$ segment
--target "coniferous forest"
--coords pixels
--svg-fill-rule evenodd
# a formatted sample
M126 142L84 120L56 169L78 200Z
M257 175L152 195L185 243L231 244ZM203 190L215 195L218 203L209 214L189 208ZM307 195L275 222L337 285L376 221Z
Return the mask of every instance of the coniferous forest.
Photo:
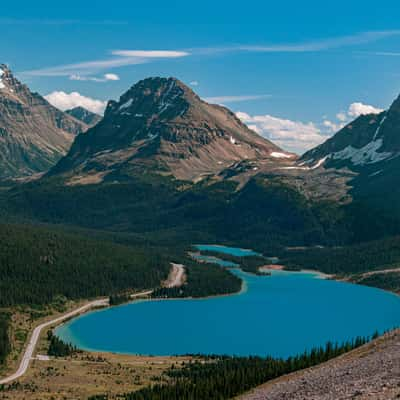
M56 336L54 335L52 331L48 331L47 336L49 343L48 354L49 356L60 357L66 357L71 355L78 350L75 347L68 343L63 342L63 341Z
M283 359L276 359L269 357L207 357L203 360L187 364L180 369L174 368L167 371L166 375L169 380L169 384L157 384L132 393L124 394L119 397L125 400L218 400L230 399L251 389L263 383L281 376L322 363L360 346L366 343L368 339L359 337L354 340L340 344L327 343L325 347L315 348L300 355ZM107 399L106 395L92 397L88 400L100 400Z
M0 313L0 365L3 364L10 349L10 344L8 335L9 315L5 313Z
M400 263L400 236L395 236L382 239L349 246L301 248L284 251L280 256L282 263L290 268L296 269L301 268L314 268L326 273L333 274L355 274L370 271L397 267Z
M102 241L98 241L79 236L28 226L0 225L0 308L20 304L39 305L51 303L57 296L63 296L69 299L88 298L107 295L120 290L129 289L137 289L157 287L162 280L167 277L170 267L169 262L161 254L154 251L148 252L141 248L135 248Z

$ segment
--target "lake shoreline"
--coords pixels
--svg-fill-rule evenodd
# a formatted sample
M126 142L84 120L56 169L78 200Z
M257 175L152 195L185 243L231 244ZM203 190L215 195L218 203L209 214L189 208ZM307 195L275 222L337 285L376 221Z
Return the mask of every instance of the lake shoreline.
M218 354L219 344L209 347L206 340L203 347L201 345L198 350L193 348L193 345L183 346L180 350L179 346L173 350L174 346L172 345L171 351L167 346L164 351L160 346L164 346L163 344L159 346L159 350L157 347L149 348L149 342L142 347L142 352L137 348L132 351L129 348L129 344L123 345L121 350L117 349L121 345L115 346L110 343L110 344L99 342L91 342L90 338L86 335L78 333L78 336L75 335L76 332L73 327L70 331L68 327L64 328L64 332L55 332L59 337L66 342L70 341L75 345L85 351L94 352L109 352L115 354L122 354L138 356L164 356L194 354L211 354L210 351L214 354ZM194 315L204 315L203 313L195 310L213 309L216 305L217 308L221 307L221 304L214 303L211 305L196 306L195 303L199 304L204 301L208 301L221 298L238 297L245 294L248 288L248 283L251 283L253 290L250 296L254 296L254 294L260 293L259 290L266 287L270 297L272 292L267 289L272 288L277 284L270 282L270 276L262 277L237 269L238 275L242 280L243 283L240 291L232 293L199 297L166 298L148 298L130 302L117 306L118 308L127 307L134 304L145 303L165 303L193 302L189 307L193 307ZM310 284L310 281L322 279L327 280L332 277L314 270L304 270L300 271L275 271L273 275L277 278L278 288L283 284L286 286L288 282L292 282L288 285L294 289L287 293L293 293L297 292L297 286L302 287L305 283L307 288ZM147 326L150 331L154 330L151 324L163 324L162 319L158 320L159 316L157 313L160 308L159 306L153 306L157 308L145 308L148 317L144 319L142 313L143 308L142 307L138 309L138 313L132 314L132 318L128 316L131 311L120 311L116 314L121 327L125 325L126 318L131 319L131 318L136 319L140 326ZM256 342L252 345L239 346L237 352L235 351L236 347L229 349L229 345L222 345L221 350L221 354L228 354L242 356L248 351L250 352L246 354L258 355L260 356L270 354L270 350L266 347L263 351ZM181 322L179 319L180 312L176 310L187 310L183 312L190 312L188 307L179 305L175 306L162 307L162 313L173 316L172 320L168 319L172 326L180 326ZM376 330L383 332L390 327L381 324L381 322L377 322L375 325L367 324L364 332L353 331L349 328L349 337L353 337L352 334L357 335L371 334ZM323 334L321 337L316 336L311 343L317 343L326 337L326 340L333 340L342 341L345 336L340 331L345 332L339 328L338 334L332 334L331 336ZM86 329L86 332L90 332L93 322L91 320L78 324L79 328L74 327L77 329ZM222 310L226 307L232 311L232 306L236 308L236 304L242 304L248 302L247 298L242 300L235 300L234 303L226 305L222 304L222 309ZM116 317L108 315L99 318L104 322ZM91 314L100 311L98 310L80 316L79 318L84 318ZM273 355L277 357L281 355L277 353L281 350L274 350ZM232 319L229 313L225 318L230 322ZM344 293L348 293L352 289L347 288ZM243 309L241 313L240 308L236 312L243 315ZM94 346L82 344L84 343L93 343ZM306 302L309 302L309 296L306 294ZM156 342L149 338L145 339L154 343ZM184 322L190 324L190 320L194 318L189 317L188 322ZM304 348L307 348L308 344L304 342ZM287 300L289 303L292 296L289 296ZM120 344L123 344L125 339L121 339ZM126 327L121 329L129 329L129 323ZM140 333L137 339L139 344L140 340ZM299 275L299 280L295 279L296 275ZM321 288L321 284L317 284L317 287ZM376 290L380 291L382 290L376 287ZM360 321L362 321L364 317L360 317ZM225 322L229 330L229 324ZM312 283L310 287L315 287ZM210 326L208 322L204 324ZM110 325L109 321L105 323ZM396 324L391 327L397 326L397 321ZM249 277L249 281L245 278ZM257 278L261 278L260 282ZM379 293L375 295L379 297ZM360 301L363 297L359 297ZM234 311L232 315L236 315ZM99 321L96 317L95 321ZM208 327L204 329L208 331ZM174 317L175 314L179 317ZM266 283L260 283L264 281ZM327 287L324 284L323 287ZM321 307L325 307L322 304ZM232 329L235 329L232 325ZM291 350L287 350L289 353ZM112 335L111 331L109 334Z

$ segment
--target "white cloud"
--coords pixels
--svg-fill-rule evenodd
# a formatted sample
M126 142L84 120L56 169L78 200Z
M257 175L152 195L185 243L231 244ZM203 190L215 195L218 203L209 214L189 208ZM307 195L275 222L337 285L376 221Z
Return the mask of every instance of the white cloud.
M123 57L129 57L152 58L177 58L189 56L190 52L182 51L148 50L114 50L111 54Z
M217 104L223 104L239 102L263 99L271 97L271 95L243 95L239 96L227 96L205 97L204 99L205 101L210 103Z
M108 73L104 75L104 78L108 81L119 81L120 79L118 75L113 73Z
M55 91L45 96L47 101L56 107L63 111L74 108L78 106L84 107L88 110L102 115L104 111L107 104L107 102L99 100L84 96L77 92L68 93L61 91Z
M328 132L335 133L344 127L345 124L342 122L338 122L340 123L333 122L327 119L326 119L322 121L322 126L326 128ZM339 121L341 121L340 118Z
M262 136L272 141L288 151L299 153L306 151L322 143L345 126L350 120L362 115L374 113L375 114L384 111L379 108L359 102L353 102L348 108L346 112L342 111L336 114L337 121L331 121L324 115L322 122L318 123L312 122L307 123L280 118L269 115L252 115L242 112L236 113L237 117L245 123L253 130Z
M199 82L197 81L191 81L190 84L192 86L199 86Z
M237 112L237 117L262 136L272 141L280 146L285 150L294 152L301 153L315 146L320 144L326 140L327 136L322 134L319 128L314 123L310 122L306 123L298 121L294 121L280 118L269 115L262 115L250 116L249 114L242 112Z
M103 77L98 77L86 76L82 76L78 74L74 74L69 77L70 80L79 81L86 81L99 82L116 81L120 80L119 76L117 74L109 73L108 73L103 75Z
M348 118L347 114L344 112L338 112L340 113L336 114L337 119L340 121L345 122Z
M348 115L351 117L357 117L361 115L376 114L380 114L383 110L384 109L377 108L371 105L364 104L360 102L355 102L350 105L348 111Z

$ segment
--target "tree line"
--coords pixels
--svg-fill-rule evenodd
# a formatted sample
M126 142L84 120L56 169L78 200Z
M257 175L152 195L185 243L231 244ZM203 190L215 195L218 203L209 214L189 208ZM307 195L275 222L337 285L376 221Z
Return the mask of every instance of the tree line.
M333 274L355 274L375 270L400 266L400 235L350 246L330 247L316 247L285 251L280 254L281 262L290 268L314 268L326 273Z
M119 398L126 400L217 400L230 399L247 391L263 383L281 376L322 363L360 346L368 342L367 338L358 337L354 340L339 344L327 343L325 347L315 348L300 355L284 359L268 357L221 357L217 356L207 357L202 360L187 364L181 368L171 368L165 373L170 382L147 387L138 391L121 395ZM88 400L107 400L107 395L93 396Z

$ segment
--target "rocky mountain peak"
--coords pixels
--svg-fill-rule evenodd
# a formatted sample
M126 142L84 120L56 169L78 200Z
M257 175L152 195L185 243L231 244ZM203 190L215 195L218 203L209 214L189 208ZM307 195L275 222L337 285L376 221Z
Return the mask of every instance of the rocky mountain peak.
M77 169L82 177L82 167L86 173L92 167L91 174L96 175L101 168L102 174L112 174L114 179L116 170L120 171L123 165L124 172L137 169L169 174L183 180L198 180L208 176L217 174L225 169L243 161L270 159L277 163L294 156L284 152L278 147L248 128L227 108L206 103L188 87L176 78L153 77L142 80L134 85L116 101L109 101L103 120L84 135L78 137L66 158L59 163L52 173L74 173Z
M380 168L382 162L386 162L394 159L400 156L400 96L393 103L389 109L378 114L361 115L338 132L331 138L324 143L303 155L300 161L310 164L323 161L324 164L329 167L348 167L352 169L361 170L367 166L369 171L374 168Z
M87 125L64 113L51 105L39 94L31 92L29 88L18 80L5 64L0 64L0 179L23 177L38 173L44 172L58 161L67 151L76 135L87 130Z
M29 90L28 88L15 78L10 69L4 64L0 64L0 96L7 96L16 97L21 94L26 94Z
M119 102L110 101L105 113L105 117L126 116L130 115L146 117L169 118L169 119L180 116L188 109L190 100L197 97L189 88L176 78L165 78L156 77L144 79L140 81L129 89L126 93L121 96Z

